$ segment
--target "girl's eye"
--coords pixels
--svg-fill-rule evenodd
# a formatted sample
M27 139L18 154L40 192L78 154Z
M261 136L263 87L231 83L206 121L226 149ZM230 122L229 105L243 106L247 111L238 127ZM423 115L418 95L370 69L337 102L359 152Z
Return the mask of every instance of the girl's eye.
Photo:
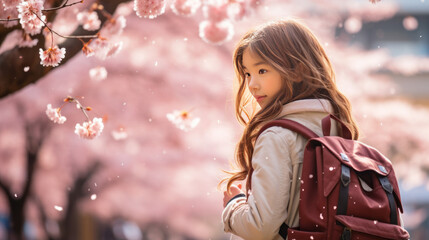
M268 71L264 69L260 69L259 72L259 74L263 74L267 72Z
M250 74L248 73L246 73L244 74L246 78L250 77Z

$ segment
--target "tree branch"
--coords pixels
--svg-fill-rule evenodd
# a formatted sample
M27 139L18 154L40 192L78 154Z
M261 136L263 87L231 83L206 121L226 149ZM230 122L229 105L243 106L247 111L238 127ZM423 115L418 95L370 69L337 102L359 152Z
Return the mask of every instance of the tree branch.
M49 67L43 67L40 63L39 53L38 49L44 47L44 39L41 33L38 37L39 41L37 46L32 48L20 48L16 47L0 54L0 99L10 94L14 93L31 84L36 82L55 68ZM68 39L58 47L66 47L66 55L59 68L81 51L81 42L74 39ZM102 0L101 3L106 11L112 14L114 13L119 4L130 1L131 0L117 0L113 1L109 0ZM95 30L92 32L85 31L83 28L79 27L71 35L81 35L96 34ZM103 24L107 19L103 16L100 16L100 20ZM30 71L24 73L23 69L28 66L30 67Z
M79 1L68 4L67 5L68 1L69 0L64 0L62 4L60 6L52 8L41 10L45 12L51 11L55 11L63 8L72 6L76 4L82 3L84 2L83 0L79 0Z

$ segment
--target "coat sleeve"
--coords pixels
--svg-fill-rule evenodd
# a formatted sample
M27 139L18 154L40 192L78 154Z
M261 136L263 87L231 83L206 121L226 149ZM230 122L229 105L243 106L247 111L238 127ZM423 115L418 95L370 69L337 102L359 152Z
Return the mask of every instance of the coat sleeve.
M246 203L246 198L236 198L227 205L222 213L222 217L225 231L230 232L247 240L259 239L272 239L277 236L280 227L287 217L287 209L290 193L290 187L292 175L292 165L289 152L289 142L288 137L291 134L281 135L270 127L260 135L255 144L254 152L252 158L252 165L254 169L252 177L252 192Z

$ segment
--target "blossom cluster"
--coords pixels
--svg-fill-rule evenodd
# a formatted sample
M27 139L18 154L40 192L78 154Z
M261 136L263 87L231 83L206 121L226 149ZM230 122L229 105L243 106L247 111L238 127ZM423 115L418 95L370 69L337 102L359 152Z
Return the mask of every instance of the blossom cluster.
M202 7L205 20L200 23L199 28L199 34L202 39L208 43L221 44L231 39L234 33L234 28L232 22L241 20L252 11L251 9L258 7L263 0L208 0L204 1L200 0L173 0L170 6L172 11L176 14L182 16L191 16L195 14L198 9ZM134 9L139 17L143 17L152 19L164 13L167 4L165 0L134 0Z
M85 122L81 125L78 122L75 127L75 134L83 138L90 139L92 139L100 135L104 127L103 123L102 118L94 118L92 119L94 120Z
M134 0L134 9L136 12L137 16L152 19L157 17L165 12L166 5L166 1L164 0Z
M123 42L119 42L113 43L114 42L109 42L107 38L100 37L96 39L91 41L87 47L92 51L90 54L84 54L88 57L95 55L98 59L103 60L107 59L114 56L120 52L122 48L123 44Z
M126 20L124 16L120 15L121 16L113 17L112 17L106 21L101 30L100 33L103 36L110 37L120 35L125 27L126 27Z
M101 22L98 17L97 13L94 11L88 12L90 11L85 11L77 14L77 19L78 23L82 25L83 29L90 31L98 30L100 28Z
M51 42L51 46L46 49L39 49L39 53L41 61L40 64L47 67L49 66L54 67L58 66L65 57L66 49L56 46L53 39L54 35L64 38L77 38L74 36L63 36L52 29L52 23L48 22L46 16L42 13L51 9L44 9L45 0L0 0L0 19L12 19L9 21L0 21L6 27L12 27L20 22L23 34L16 34L17 42L19 47L35 47L38 43L38 39L32 39L32 36L42 32L47 43ZM88 10L80 12L76 15L76 21L84 29L90 31L97 31L97 35L85 36L81 38L91 38L86 43L79 37L83 44L82 51L88 57L95 56L102 60L115 56L122 48L123 42L112 42L113 38L121 34L126 25L126 20L124 16L113 16L105 10L102 5L95 3ZM99 18L99 13L108 18L101 27L102 22ZM76 4L78 2L71 4L64 4L61 8Z
M166 116L169 121L173 123L176 127L186 132L196 127L200 121L200 118L194 117L191 116L190 112L186 111L184 111L174 110L172 113L168 113Z
M23 30L27 33L31 35L35 35L40 33L43 26L46 21L46 16L42 13L44 1L42 0L28 0L26 1L22 1L18 4L17 8L18 12L18 17Z
M58 66L61 61L65 56L66 49L64 48L59 49L58 46L53 46L55 47L51 47L44 51L40 48L39 51L41 61L41 65L46 66L51 66L55 67Z
M252 7L258 6L255 1L235 0L209 0L203 7L203 14L206 19L200 23L199 30L199 34L201 38L205 41L209 43L222 44L222 43L230 40L234 34L234 29L232 21L237 21L241 20L250 13Z
M66 117L62 116L61 117L60 108L57 108L53 109L51 104L48 104L47 106L46 113L49 119L55 123L62 124L66 121Z
M89 107L83 107L80 102L76 99L72 97L67 97L64 102L72 103L76 103L76 107L82 111L88 120L81 124L77 123L75 126L75 133L82 138L87 139L93 139L101 134L104 128L103 118L94 117L91 121L86 112L92 109ZM61 113L62 106L58 108L52 108L52 104L47 104L46 114L50 120L55 123L62 124L66 121L66 117L62 116Z
M116 36L119 36L123 31L126 26L126 21L125 17L121 15L117 16L111 16L109 15L107 20L103 25L98 34L97 33L98 37L90 40L83 45L82 50L86 57L90 57L94 56L101 60L107 59L116 55L121 51L123 46L123 42L114 42L110 41ZM90 78L95 81L101 81L107 77L107 70L103 67L99 66L99 67L94 68L89 71ZM89 26L91 21L81 21L81 23L85 29L85 24Z

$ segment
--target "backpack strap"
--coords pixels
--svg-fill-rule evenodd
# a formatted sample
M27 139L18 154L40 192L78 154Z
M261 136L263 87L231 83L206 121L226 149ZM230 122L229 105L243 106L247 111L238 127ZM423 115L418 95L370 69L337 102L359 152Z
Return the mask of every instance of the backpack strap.
M338 204L337 211L337 215L346 215L347 211L349 194L349 185L351 181L350 169L347 165L343 164L341 164L341 181L339 193ZM340 224L337 220L337 224L339 225Z
M268 123L263 126L259 131L258 136L265 130L270 127L275 126L279 126L290 130L296 132L301 135L308 139L320 137L318 135L308 128L301 124L297 122L287 119L278 119L280 120L275 120Z
M286 239L287 238L289 226L288 226L284 221L280 227L279 231L279 235L284 239Z
M397 208L397 207L393 194L393 189L392 185L389 180L388 177L384 176L378 176L379 181L386 193L388 198L390 209L390 218L391 224L393 224L398 225Z
M346 139L352 139L352 135L351 132L347 126L337 117L331 114L328 115L328 116L322 119L322 125L323 135L326 136L330 136L331 124L331 119L333 119L337 121L337 122L341 124L341 131L342 129L341 137L345 138Z

